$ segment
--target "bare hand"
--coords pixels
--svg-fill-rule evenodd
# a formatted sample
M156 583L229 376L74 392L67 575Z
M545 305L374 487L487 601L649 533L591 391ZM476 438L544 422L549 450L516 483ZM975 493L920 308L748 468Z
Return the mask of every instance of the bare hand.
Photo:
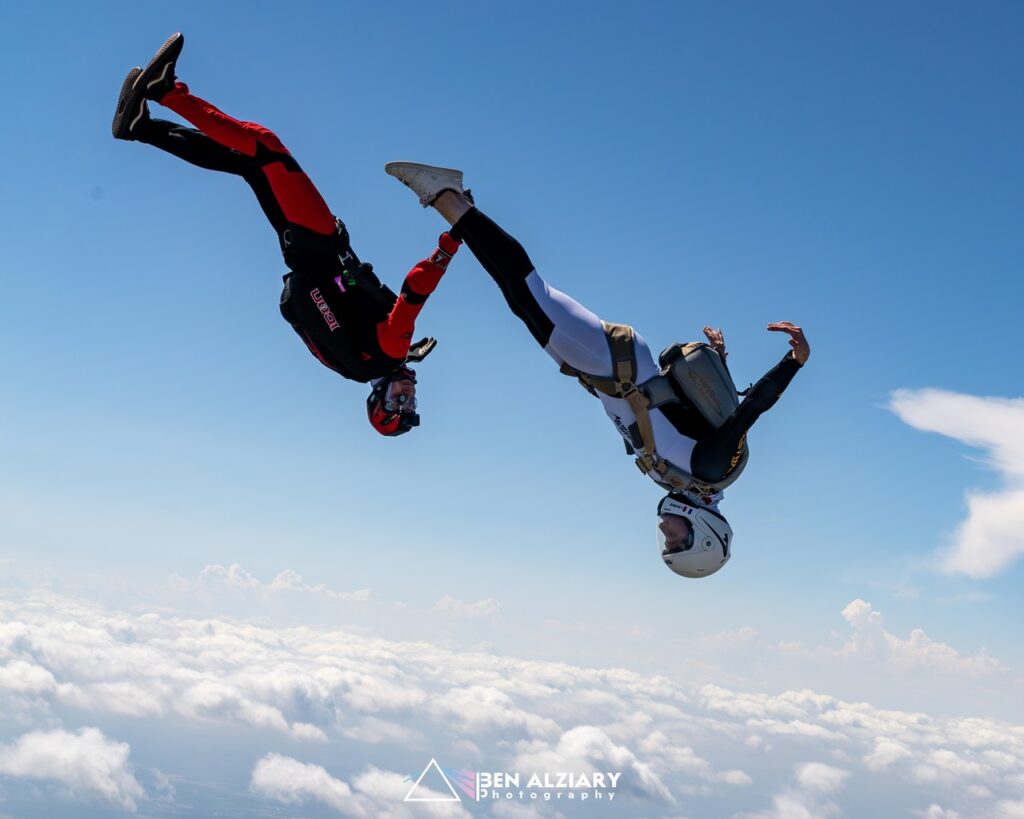
M790 322L786 321L770 323L766 328L770 331L784 332L791 337L789 343L792 349L792 353L795 360L802 365L808 360L810 353L810 347L801 327L797 326Z
M718 353L724 361L728 354L725 347L724 337L720 329L716 329L709 326L704 326L703 331L708 340L711 347Z

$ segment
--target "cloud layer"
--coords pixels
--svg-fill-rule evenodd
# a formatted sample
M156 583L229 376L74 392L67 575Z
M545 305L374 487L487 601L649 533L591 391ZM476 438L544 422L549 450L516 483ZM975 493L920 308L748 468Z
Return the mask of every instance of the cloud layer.
M130 811L136 810L136 801L144 796L143 788L135 778L128 764L129 746L124 743L110 740L97 728L85 728L75 733L59 730L28 732L9 745L0 745L0 774L35 780L52 780L66 787L76 797L96 797Z
M9 738L0 750L0 781L42 778L59 783L73 795L130 810L145 801L147 814L161 815L129 767L130 749L105 726L131 719L154 729L171 720L198 723L226 736L244 730L251 753L248 781L235 783L239 796L269 805L302 806L303 815L412 816L403 798L427 761L472 770L622 772L615 802L601 807L608 816L741 816L758 817L858 815L865 792L882 799L889 816L914 810L940 816L1004 817L1024 803L1024 727L983 719L940 719L921 713L888 710L811 691L760 692L715 685L694 686L614 668L590 668L370 638L332 629L280 628L222 619L193 619L154 612L131 614L39 591L0 600L0 723ZM933 675L993 673L985 666L992 658L964 658L925 637L903 641L888 633L871 605L857 599L843 613L856 632L844 652L883 651L900 661L909 653ZM494 816L575 815L566 806L507 802L474 807ZM39 724L83 718L100 729L38 731ZM466 816L459 804L435 803L435 815ZM182 762L172 756L156 764L173 777Z
M461 804L443 801L448 795L421 785L416 792L418 798L439 800L420 804L403 802L411 789L410 782L402 775L370 766L354 778L352 786L330 774L321 766L302 763L292 758L276 754L269 754L257 762L253 770L250 785L252 791L271 800L285 804L304 805L311 801L319 802L348 817L376 819L411 819L415 816L452 817L456 819L469 819L470 815Z
M992 577L1009 567L1024 551L1024 399L978 397L932 389L900 390L893 393L888 407L905 422L918 429L942 434L984 451L986 462L1000 474L1004 485L1000 490L987 492L972 490L967 492L968 517L957 527L949 552L944 559L944 568L950 573L962 573L974 578Z

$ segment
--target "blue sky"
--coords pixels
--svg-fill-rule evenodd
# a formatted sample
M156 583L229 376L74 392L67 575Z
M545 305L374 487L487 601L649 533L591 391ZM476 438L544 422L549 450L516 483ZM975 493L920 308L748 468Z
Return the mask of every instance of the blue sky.
M1021 204L1020 6L1010 3L811 4L398 4L294 3L286 14L260 3L3 7L4 147L5 302L0 338L4 384L0 420L0 569L14 601L43 588L111 611L156 605L185 617L219 616L424 641L448 649L603 667L772 695L805 688L882 708L923 709L937 718L989 717L1019 724L1021 577L1020 406L966 399L1019 399ZM752 434L750 467L722 504L736 531L735 559L713 580L687 584L664 570L654 550L653 512L659 493L635 471L597 403L551 366L468 251L457 257L418 325L440 343L420 372L423 428L396 441L373 436L363 418L364 390L317 365L276 312L282 265L273 234L242 181L195 169L145 146L112 141L108 127L121 77L177 29L188 37L178 73L197 95L276 130L350 229L356 250L393 286L433 245L443 223L381 170L386 160L407 159L462 167L481 207L523 242L542 275L608 320L634 323L654 348L696 337L705 322L724 328L736 381L755 381L786 349L763 325L784 318L803 324L813 347L810 364ZM864 645L898 646L883 633L948 659L944 684ZM721 816L760 808L789 780L780 772L747 802L721 802ZM87 710L59 716L68 731L98 724L110 737L126 738ZM1008 555L993 571L972 570L976 543ZM2 741L58 718L3 723ZM43 793L70 816L89 806ZM984 510L968 509L968 491L995 498ZM327 596L368 589L370 602ZM947 572L948 548L968 557ZM288 569L303 581L272 585ZM174 774L174 758L150 763Z

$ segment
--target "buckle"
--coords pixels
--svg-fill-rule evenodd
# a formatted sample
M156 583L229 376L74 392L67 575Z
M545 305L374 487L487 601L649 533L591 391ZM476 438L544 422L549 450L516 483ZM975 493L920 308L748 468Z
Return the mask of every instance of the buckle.
M643 450L637 450L637 456L635 459L635 463L642 473L646 475L654 468L657 472L658 461Z

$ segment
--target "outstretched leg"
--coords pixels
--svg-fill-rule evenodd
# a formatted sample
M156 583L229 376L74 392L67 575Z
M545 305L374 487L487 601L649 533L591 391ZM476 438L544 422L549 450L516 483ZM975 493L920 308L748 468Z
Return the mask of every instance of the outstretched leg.
M612 375L613 362L605 331L600 318L566 294L552 287L540 276L521 244L475 207L460 193L447 189L430 204L453 226L452 235L463 240L498 285L510 308L525 324L537 342L560 364L564 362L577 370L597 376ZM636 333L637 381L647 380L658 372L647 344L641 336Z
M324 199L276 134L259 124L234 119L206 101L191 94L186 84L178 82L170 91L161 97L159 103L183 117L213 141L248 160L246 178L253 187L268 218L279 233L290 223L299 225L316 233L330 235L335 232L335 219Z
M187 86L176 81L176 64L185 43L180 31L168 38L144 69L134 68L129 71L122 85L112 125L113 136L119 139L143 141L161 148L201 167L240 175L250 184L271 224L279 235L284 250L289 243L284 232L293 225L320 236L333 236L337 230L335 219L325 201L277 136L268 129L255 123L236 120L206 101L190 94ZM197 128L198 132L158 120L150 120L147 100L159 103L179 114Z
M137 126L133 132L133 139L161 149L192 164L205 169L237 175L247 178L251 175L255 175L258 170L248 158L216 142L198 130L164 120L152 118Z

